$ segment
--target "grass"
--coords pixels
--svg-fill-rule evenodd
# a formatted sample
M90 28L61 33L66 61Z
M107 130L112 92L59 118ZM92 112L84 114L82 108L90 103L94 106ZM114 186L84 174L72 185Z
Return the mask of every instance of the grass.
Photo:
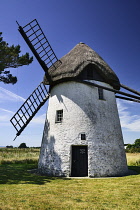
M0 150L0 164L9 163L30 163L37 162L38 160L40 149L32 148L18 149L20 148L3 148L1 149Z
M127 158L127 164L130 166L140 166L140 153L128 153L126 154Z
M72 179L40 176L30 173L29 170L37 167L37 160L39 152L33 149L20 150L18 153L18 149L14 150L13 154L10 155L10 149L8 149L9 156L7 156L2 153L0 169L0 210L7 210L12 209L16 210L21 209L21 210L28 209L34 210L57 209L92 209L101 210L120 209L125 210L138 209L140 205L140 197L139 199L140 191L140 165L135 161L139 160L139 154L132 155L127 153L129 168L137 170L138 175L126 176L125 177L93 179ZM16 159L17 155L20 160ZM33 159L33 162L28 161Z

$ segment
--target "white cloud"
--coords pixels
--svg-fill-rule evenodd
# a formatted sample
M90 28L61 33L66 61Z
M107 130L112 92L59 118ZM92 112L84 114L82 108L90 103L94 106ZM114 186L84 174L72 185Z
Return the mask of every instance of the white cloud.
M140 132L140 116L139 114L135 115L129 111L129 107L130 103L126 103L126 102L124 103L119 100L117 100L117 104L120 118L120 120L122 128L125 128L129 130L130 131L136 132ZM131 106L133 106L133 103L131 103Z
M0 125L3 126L4 125L5 126L9 126L10 124L10 120L14 113L14 112L11 111L6 109L0 108Z
M6 109L0 108L0 111L6 112L7 113L14 114L14 112Z
M15 102L20 101L24 102L26 100L24 98L18 95L17 95L14 93L8 90L1 87L0 88L0 100L1 102L10 101Z

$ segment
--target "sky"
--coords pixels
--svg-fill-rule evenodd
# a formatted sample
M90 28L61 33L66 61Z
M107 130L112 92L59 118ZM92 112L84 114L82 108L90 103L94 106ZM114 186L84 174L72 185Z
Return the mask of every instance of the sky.
M69 52L74 46L80 42L86 43L102 57L119 77L121 83L134 89L140 91L140 67L139 63L140 59L140 29L139 25L140 19L140 0L58 0L7 0L1 0L0 6L1 10L0 15L0 31L3 32L3 39L9 43L9 45L21 45L21 54L28 52L32 55L32 53L18 31L18 26L16 22L17 20L22 27L34 19L36 18L45 34L58 58L60 58ZM19 108L25 100L39 84L43 79L44 72L35 57L33 63L29 65L14 69L9 69L13 75L18 76L18 82L14 85L0 83L0 146L14 145L12 146L17 147L23 142L28 146L40 146L42 138L43 130L47 108L47 102L40 110L27 127L17 139L13 141L16 135L16 131L10 122L10 119ZM133 143L135 139L140 138L140 104L117 99L117 102L124 141L124 143Z

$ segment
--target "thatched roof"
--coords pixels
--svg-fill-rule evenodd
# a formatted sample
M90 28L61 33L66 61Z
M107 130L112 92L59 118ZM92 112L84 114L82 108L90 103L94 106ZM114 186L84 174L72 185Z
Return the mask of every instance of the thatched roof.
M94 64L98 72L101 76L105 78L105 81L115 88L116 89L120 89L120 83L118 78L116 75L106 62L93 50L90 47L83 43L79 43L67 54L60 59L60 60L62 63L57 69L53 70L51 66L48 71L48 72L52 79L53 84L54 84L59 81L61 82L62 81L70 79L72 80L73 79L75 80L78 76L85 68L88 64ZM49 82L45 76L44 80L44 84L49 84Z

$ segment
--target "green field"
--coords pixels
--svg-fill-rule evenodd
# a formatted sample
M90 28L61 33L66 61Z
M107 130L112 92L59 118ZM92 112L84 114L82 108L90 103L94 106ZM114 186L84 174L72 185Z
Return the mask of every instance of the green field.
M80 179L59 178L40 176L30 173L30 169L37 168L37 162L39 154L39 149L27 148L29 149L0 149L0 209L2 210L15 209L13 210L22 209L31 209L35 210L54 209L94 209L98 210L115 209L131 210L132 209L139 209L140 203L140 154L127 154L129 169L136 170L139 174L129 176L113 178Z

